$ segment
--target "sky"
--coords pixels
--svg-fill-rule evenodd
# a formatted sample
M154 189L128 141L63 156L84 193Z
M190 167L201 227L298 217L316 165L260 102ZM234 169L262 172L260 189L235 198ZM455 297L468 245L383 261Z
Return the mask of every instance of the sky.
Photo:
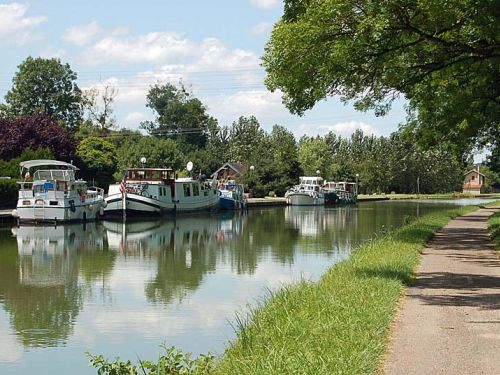
M207 106L208 112L218 120L220 125L229 125L240 117L254 115L264 130L270 131L274 124L284 125L298 137L305 135L322 135L330 131L346 137L358 128L369 134L388 136L405 120L404 101L396 103L388 116L377 119L374 114L355 111L352 104L344 105L335 97L319 103L302 117L290 114L282 103L280 92L271 93L264 85L265 72L259 63L273 25L282 16L283 4L281 0L185 0L181 1L165 0L130 1L126 0L49 1L33 0L29 2L4 2L0 0L0 102L12 85L12 79L20 63L29 56L56 57L68 64L78 75L78 84L82 89L112 87L117 89L114 109L119 126L138 130L141 121L152 119L155 114L145 106L148 89L156 83L164 84L168 82L178 85L180 81Z

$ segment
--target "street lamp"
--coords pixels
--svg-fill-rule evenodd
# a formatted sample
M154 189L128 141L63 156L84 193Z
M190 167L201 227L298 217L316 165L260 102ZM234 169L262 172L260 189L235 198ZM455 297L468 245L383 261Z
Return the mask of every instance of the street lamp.
M140 162L142 163L143 167L144 167L147 161L148 160L144 157L141 157Z
M356 188L356 197L358 194L358 182L359 174L357 173L355 174L356 180L356 186L355 184Z

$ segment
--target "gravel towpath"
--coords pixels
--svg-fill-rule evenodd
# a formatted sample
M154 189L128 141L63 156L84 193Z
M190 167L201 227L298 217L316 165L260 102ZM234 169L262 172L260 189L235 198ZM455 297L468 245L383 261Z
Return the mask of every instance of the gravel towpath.
M406 290L406 296L396 322L382 372L388 375L405 374L500 374L500 256L488 237L487 218L499 208L484 208L477 211L452 220L435 237L426 247L423 252L417 274L416 282Z

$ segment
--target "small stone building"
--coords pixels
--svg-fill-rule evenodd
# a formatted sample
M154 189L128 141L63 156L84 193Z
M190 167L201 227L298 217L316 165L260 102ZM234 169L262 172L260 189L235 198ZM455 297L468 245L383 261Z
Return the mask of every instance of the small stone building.
M473 169L464 174L463 192L465 193L480 194L484 193L485 181L485 175L479 172L479 165L475 165Z

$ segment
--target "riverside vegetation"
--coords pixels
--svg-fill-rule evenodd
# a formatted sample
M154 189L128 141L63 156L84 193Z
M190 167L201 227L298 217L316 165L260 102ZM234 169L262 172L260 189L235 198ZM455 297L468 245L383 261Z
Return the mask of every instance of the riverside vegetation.
M349 259L334 266L317 282L301 281L297 284L285 286L276 292L270 292L260 305L243 314L236 315L236 339L229 346L221 358L203 355L192 361L189 355L185 361L184 354L172 348L154 364L146 361L135 365L128 361L109 361L100 356L91 358L91 364L97 368L100 374L134 374L145 373L164 374L281 374L285 373L318 374L341 373L346 374L372 373L377 370L386 347L390 327L405 286L411 284L423 245L452 218L477 209L474 205L449 209L416 219L408 216L406 225L399 229L388 232L356 248Z
M496 244L498 249L500 249L500 212L496 213L490 217L489 222L489 229L493 240Z

